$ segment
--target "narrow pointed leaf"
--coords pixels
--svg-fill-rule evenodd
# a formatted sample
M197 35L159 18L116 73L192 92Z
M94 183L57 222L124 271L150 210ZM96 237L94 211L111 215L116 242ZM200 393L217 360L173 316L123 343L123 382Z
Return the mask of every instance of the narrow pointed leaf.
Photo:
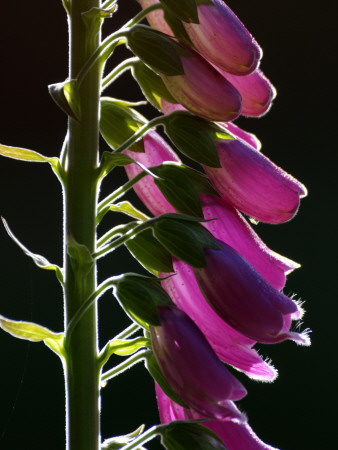
M20 248L24 253L32 259L37 266L43 269L48 270L55 270L57 277L62 284L63 280L63 275L62 270L58 266L51 263L43 256L33 253L24 246L13 234L4 218L2 218L3 223L7 232L9 236Z
M59 107L65 113L69 116L77 121L81 121L81 115L80 98L77 86L77 80L67 80L60 83L53 84L48 86L49 92L52 98Z
M216 434L209 429L199 424L179 421L170 422L167 427L162 428L161 437L161 442L167 450L184 450L188 449L201 450L228 450Z
M145 426L141 425L138 429L131 433L126 435L120 436L116 436L105 440L101 446L101 450L118 450L122 448L143 433ZM135 450L141 450L144 448L142 447L137 447L139 448Z
M115 204L109 205L109 209L112 211L120 212L125 214L131 217L144 221L149 219L149 217L134 207L130 202L126 201Z

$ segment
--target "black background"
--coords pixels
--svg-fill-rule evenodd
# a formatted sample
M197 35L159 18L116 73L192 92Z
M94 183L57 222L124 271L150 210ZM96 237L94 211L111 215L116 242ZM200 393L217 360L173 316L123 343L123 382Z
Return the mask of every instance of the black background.
M254 383L239 374L249 393L239 406L246 411L256 432L266 441L285 450L336 449L334 414L337 388L336 340L337 288L337 246L336 231L337 209L336 142L337 122L336 67L337 60L336 13L328 2L307 1L233 0L229 3L264 49L262 69L277 87L278 96L269 114L261 119L239 119L238 124L257 135L263 143L262 151L274 161L303 182L310 190L296 218L289 223L277 226L259 224L256 230L271 248L301 263L303 267L289 277L285 292L306 301L304 326L312 329L312 347L302 348L290 342L274 346L260 346L261 353L272 359L280 374L273 384ZM50 156L58 155L66 128L66 118L49 97L46 85L64 80L67 76L67 24L61 1L37 0L33 2L13 0L1 3L0 18L1 63L0 68L0 143L26 147ZM4 450L30 449L59 450L64 448L64 395L62 370L58 359L45 346L14 339L1 331L0 338L0 448ZM19 239L33 251L61 265L62 217L62 192L48 165L23 163L2 158L0 162L0 210ZM61 290L52 273L37 269L0 228L0 274L1 286L0 313L13 319L32 320L58 331L62 329L62 299ZM107 387L103 393L103 436L126 433L143 423L149 426L158 420L151 378L140 365ZM107 295L100 302L100 315L102 326L101 344L129 323ZM100 266L100 279L112 274L137 269L122 251L117 259L107 258ZM106 94L136 100L142 99L137 86L127 76ZM120 12L105 24L105 33L109 32L138 10L136 2L120 0ZM102 187L107 193L122 177L118 180L108 179ZM112 226L111 217L102 227Z

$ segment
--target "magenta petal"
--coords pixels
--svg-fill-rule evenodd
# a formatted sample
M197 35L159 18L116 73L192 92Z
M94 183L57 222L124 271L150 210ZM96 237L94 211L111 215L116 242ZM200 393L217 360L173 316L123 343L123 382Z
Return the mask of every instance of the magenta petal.
M296 213L299 206L300 198L307 194L306 188L297 180L277 166L265 156L243 141L244 140L224 140L216 143L222 168L218 169L208 167L204 167L207 174L222 198L237 209L260 221L270 223L282 223L291 219Z
M251 133L249 133L243 130L236 125L231 122L225 122L223 123L219 123L220 126L226 129L229 133L235 137L245 141L248 144L252 146L255 150L259 151L261 148L261 143L255 135Z
M152 346L156 360L167 381L172 388L189 407L206 417L218 419L232 417L232 412L225 401L232 400L238 400L246 396L246 391L242 385L227 369L218 358L203 334L196 325L185 313L175 306L157 306L161 326L150 326Z
M226 243L235 249L274 287L280 291L284 286L286 279L286 274L299 267L298 264L276 253L269 249L254 231L240 213L219 198L212 196L203 195L201 197L204 215L205 219L216 219L205 223L204 226L218 239Z
M240 333L258 342L265 343L276 343L288 339L292 339L309 346L309 340L304 334L294 333L285 330L285 321L289 321L299 310L297 303L272 287L238 252L224 242L218 241L222 250L206 249L205 254L208 266L201 269L194 269L197 282L205 299L220 317Z
M163 10L159 9L152 12L147 15L147 20L152 27L163 33L173 36L173 33L164 18ZM155 4L159 3L159 1L157 0L138 0L142 9L144 9Z
M163 138L157 133L151 130L143 138L145 153L133 152L127 150L123 152L135 160L141 163L147 168L158 165L165 161L172 161L179 162L179 158L177 156ZM162 194L151 176L147 175L134 186L134 190L145 205L155 216L167 212L175 212L175 210ZM133 178L143 170L136 164L129 164L125 169L129 179Z
M235 420L224 420L220 421L209 421L202 424L216 433L229 450L279 450L264 443L253 431L246 421L239 422ZM202 419L204 417L188 410L177 404L167 397L157 384L155 385L157 401L159 410L160 418L162 423L168 423L177 420ZM231 401L233 409L237 408Z
M268 111L272 104L273 99L276 97L276 91L274 87L271 83L259 69L254 72L245 76L238 76L230 74L222 70L221 73L239 92L242 98L242 110L240 114L251 117L260 117Z
M189 23L183 23L186 30L197 51L205 58L225 71L238 75L246 75L254 71L258 66L262 53L260 48L243 24L227 5L222 0L214 0L213 5L198 4L198 8L199 24Z
M189 50L190 56L182 55L181 60L184 71L184 75L169 76L160 74L165 85L176 101L192 112L209 120L218 121L228 121L236 119L240 115L241 109L241 97L238 91L221 74L196 52Z
M193 320L203 333L220 359L244 372L251 378L266 381L271 381L276 378L277 372L274 368L261 358L257 352L251 347L256 343L235 330L222 320L208 304L201 293L196 281L192 268L181 261L175 260L173 264L176 275L166 279L161 282L162 286L168 293L176 305L181 309Z

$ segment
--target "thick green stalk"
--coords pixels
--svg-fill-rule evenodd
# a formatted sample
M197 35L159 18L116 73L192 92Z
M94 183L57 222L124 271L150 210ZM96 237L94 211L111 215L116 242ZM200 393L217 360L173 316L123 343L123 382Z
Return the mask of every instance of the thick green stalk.
M83 80L79 91L81 112L80 123L69 118L68 137L68 150L66 166L67 176L65 191L65 253L64 257L65 269L65 329L80 307L96 289L96 263L83 265L84 253L80 251L80 259L76 260L76 243L80 244L82 249L87 248L88 255L95 251L96 229L97 181L95 174L98 162L98 117L100 82L100 69L98 65L94 65ZM96 305L94 304L85 313L66 342L67 348L67 360L65 366L67 422L67 450L98 450L100 437L99 404L99 373L97 359L98 349L97 316ZM71 0L69 22L70 42L69 79L75 79L83 66L99 45L101 35L88 31L80 14L100 5L100 0ZM69 246L72 246L72 260L69 255Z

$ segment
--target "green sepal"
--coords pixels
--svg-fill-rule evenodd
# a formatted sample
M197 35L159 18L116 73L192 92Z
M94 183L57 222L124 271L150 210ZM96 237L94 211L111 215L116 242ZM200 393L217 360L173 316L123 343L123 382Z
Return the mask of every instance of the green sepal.
M203 217L203 213L199 194L216 194L216 192L211 185L205 175L193 169L178 163L166 162L152 170L159 178L155 179L154 181L161 191L164 196L175 209L181 213L199 217Z
M160 0L160 3L179 19L187 23L194 23L198 24L199 22L197 7L196 0L180 0L179 2L176 0Z
M78 243L70 234L67 239L67 253L70 259L72 267L75 272L80 273L84 276L89 272L92 267L94 261L92 256L88 248L85 245Z
M174 34L177 39L183 44L188 46L189 47L194 47L188 34L181 20L174 14L169 10L165 8L163 12L164 14L164 18L170 28Z
M101 100L101 107L100 130L103 137L109 146L114 150L129 138L142 126L147 122L143 116L134 109L130 107L128 103L108 97L103 97ZM141 139L132 145L129 149L135 152L144 152L143 140Z
M139 61L133 65L132 72L133 77L135 78L141 89L144 95L152 105L156 108L160 110L162 109L161 99L165 99L167 101L171 103L176 104L177 102L172 96L165 85L161 77L158 75L141 61Z
M52 98L59 107L64 112L69 116L79 122L81 119L81 115L80 98L77 86L77 80L67 80L60 83L52 84L48 86L49 92Z
M64 333L56 333L42 326L35 323L22 321L15 321L4 317L0 315L0 327L5 331L13 336L17 338L34 342L39 342L43 341L48 347L61 357L65 357L64 340Z
M208 248L213 248L218 249L220 248L215 239L209 231L197 222L185 220L181 220L177 218L165 218L166 214L158 217L156 221L154 221L153 230L154 235L165 248L174 256L192 266L198 268L205 267L207 265L203 249Z
M124 166L133 163L134 161L131 157L122 153L114 153L106 151L105 151L102 156L101 162L100 165L99 174L98 178L100 179L107 175L113 169L118 166Z
M160 285L159 280L155 278L150 278L136 274L128 273L116 278L114 289L114 294L127 314L135 321L144 328L149 329L149 325L160 325L157 309L157 305L171 305L172 301L168 295Z
M160 432L161 438L161 442L167 450L185 450L189 449L200 450L227 450L227 448L216 434L208 428L197 423L181 421L174 421L163 427L161 427Z
M153 353L152 352L147 355L145 361L145 365L147 369L155 381L160 387L164 393L176 403L184 407L189 408L174 391L168 383L161 370L159 366Z
M133 238L127 241L126 246L132 254L139 262L142 266L155 275L157 275L157 272L162 272L166 273L174 271L172 264L172 259L171 255L158 241L153 235L151 230L147 229L137 235Z
M211 167L221 167L215 141L225 139L233 139L233 137L223 129L216 124L185 111L178 111L168 116L164 123L166 133L179 150L184 154L193 160Z
M187 54L187 51L185 50L170 37L145 25L135 25L128 31L127 38L127 44L131 51L153 70L157 73L168 75L168 76L183 75L184 73L183 67L180 58L181 55Z
M56 273L56 275L61 284L63 284L63 273L61 268L56 265L49 262L45 257L38 254L33 253L24 246L15 236L10 229L7 223L3 217L2 219L3 223L6 230L9 236L19 247L26 255L30 257L37 266L45 270L54 270Z
M143 433L145 426L141 425L138 429L131 433L126 435L120 436L116 436L105 440L99 449L103 450L118 450L122 448ZM140 450L144 448L142 447L137 447L139 448L135 450Z

